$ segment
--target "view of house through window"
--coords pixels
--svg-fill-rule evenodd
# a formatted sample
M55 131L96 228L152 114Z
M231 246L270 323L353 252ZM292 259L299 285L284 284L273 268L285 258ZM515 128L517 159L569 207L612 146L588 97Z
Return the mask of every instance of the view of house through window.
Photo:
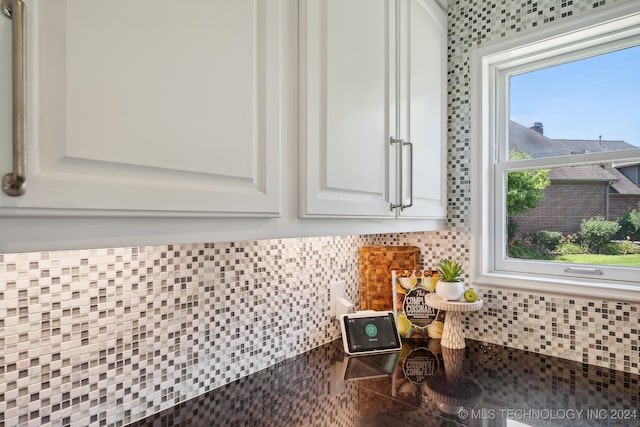
M508 165L504 178L507 184L506 207L506 253L510 259L530 259L596 265L640 267L640 161L629 155L629 150L640 149L640 45L511 76L509 82Z

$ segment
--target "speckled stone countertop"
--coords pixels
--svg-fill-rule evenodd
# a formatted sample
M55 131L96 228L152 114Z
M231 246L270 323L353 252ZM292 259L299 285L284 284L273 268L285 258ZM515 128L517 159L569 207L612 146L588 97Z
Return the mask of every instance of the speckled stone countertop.
M217 389L209 393L137 422L131 426L292 426L436 426L449 425L472 426L635 426L639 425L640 387L639 376L500 346L469 340L465 349L451 350L441 347L439 340L406 341L401 354L367 359L345 357L340 340L322 346Z

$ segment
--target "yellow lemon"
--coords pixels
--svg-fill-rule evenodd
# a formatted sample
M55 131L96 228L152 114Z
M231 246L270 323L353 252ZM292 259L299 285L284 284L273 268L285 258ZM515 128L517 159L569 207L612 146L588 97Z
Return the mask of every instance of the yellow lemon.
M402 338L407 338L411 336L412 330L412 324L409 320L404 313L399 313L397 317L397 321L398 331Z
M443 337L442 336L444 328L444 323L441 321L435 320L430 324L428 325L427 329L427 333L430 338L438 339Z
M478 296L477 292L473 289L467 289L464 293L464 297L467 302L474 302L478 300Z

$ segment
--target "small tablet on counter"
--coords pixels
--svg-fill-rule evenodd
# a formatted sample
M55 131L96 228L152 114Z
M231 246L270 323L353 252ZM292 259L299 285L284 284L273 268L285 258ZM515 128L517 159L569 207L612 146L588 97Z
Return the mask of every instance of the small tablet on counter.
M344 350L349 355L360 355L389 352L401 350L402 346L401 340L396 325L395 317L393 311L364 311L360 312L352 313L342 315L340 320Z

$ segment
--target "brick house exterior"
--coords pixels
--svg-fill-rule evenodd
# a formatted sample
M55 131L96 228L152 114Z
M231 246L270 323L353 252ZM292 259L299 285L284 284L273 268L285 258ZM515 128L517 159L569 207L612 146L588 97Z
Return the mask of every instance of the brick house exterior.
M551 185L545 189L545 196L536 208L528 210L523 214L516 217L521 235L541 230L554 231L565 233L578 233L582 220L601 215L606 211L606 200L607 184L589 182L567 183L556 183L552 181Z
M607 166L606 170L618 179L609 188L609 219L616 220L631 210L640 208L640 164L636 163L631 163L627 164L620 164Z
M609 219L613 220L617 219L621 217L626 213L634 209L640 209L640 195L610 194Z
M544 190L544 197L536 207L516 216L519 234L526 234L540 230L555 231L566 233L578 233L581 222L597 216L612 220L617 219L634 208L640 207L640 187L638 181L640 173L640 163L630 163L620 165L596 165L552 168L549 173L550 185ZM510 147L519 151L526 152L535 157L566 155L586 152L609 151L637 148L622 141L610 141L556 140L545 137L542 132L542 124L536 123L530 129L511 121L510 130Z

